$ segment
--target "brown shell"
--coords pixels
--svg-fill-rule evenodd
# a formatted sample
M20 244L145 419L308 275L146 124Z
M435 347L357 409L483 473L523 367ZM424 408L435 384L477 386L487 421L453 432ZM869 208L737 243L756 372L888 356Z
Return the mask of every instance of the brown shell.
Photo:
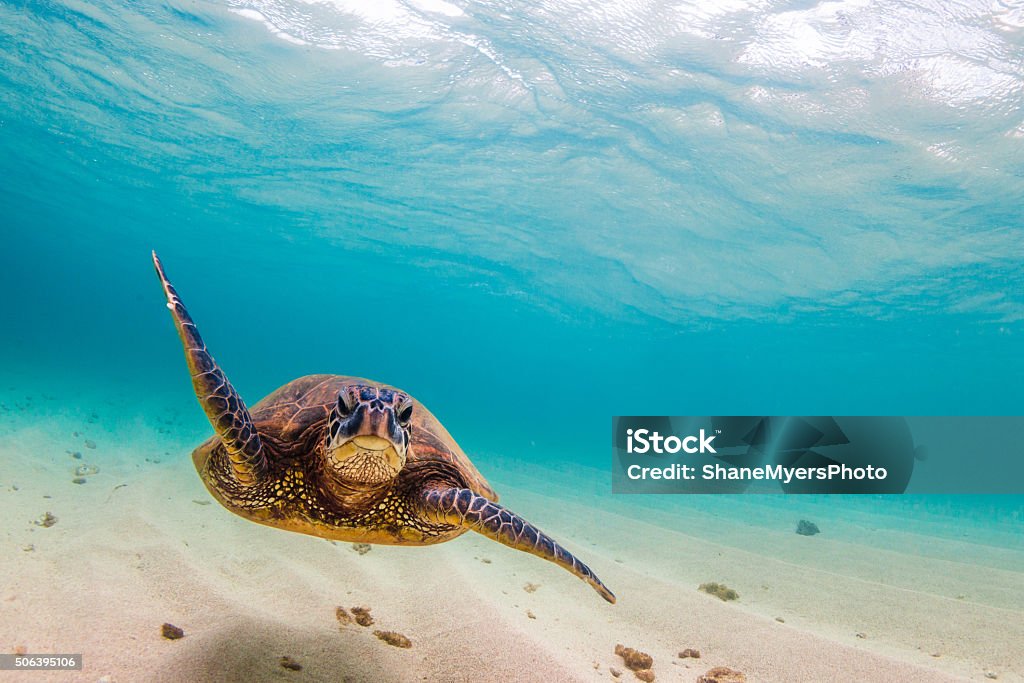
M321 374L306 376L293 380L268 395L249 409L260 434L268 434L281 441L288 442L295 440L313 423L326 419L331 407L336 403L339 391L347 384L357 383L409 393L392 386L357 377ZM497 495L449 433L427 408L413 398L414 405L411 443L406 462L439 461L453 464L465 478L473 491L496 501Z

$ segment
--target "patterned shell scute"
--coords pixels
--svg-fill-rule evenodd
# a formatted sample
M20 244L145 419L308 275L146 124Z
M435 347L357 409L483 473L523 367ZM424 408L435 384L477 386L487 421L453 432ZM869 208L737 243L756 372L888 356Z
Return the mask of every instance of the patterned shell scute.
M264 398L251 408L252 419L260 432L286 442L300 438L310 425L326 419L342 388L355 383L402 391L395 387L356 377L322 374L305 376L289 382ZM413 398L414 408L412 426L412 438L409 462L440 461L455 465L470 482L478 482L489 489L486 481L440 422L421 404Z

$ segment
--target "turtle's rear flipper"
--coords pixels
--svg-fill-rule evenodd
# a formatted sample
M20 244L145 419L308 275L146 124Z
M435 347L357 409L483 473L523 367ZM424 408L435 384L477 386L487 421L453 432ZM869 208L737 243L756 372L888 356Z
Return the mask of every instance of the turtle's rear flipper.
M167 278L157 254L153 251L153 261L167 299L167 303L183 345L195 392L199 401L227 452L231 467L239 483L244 486L250 486L258 482L265 472L267 467L261 440L255 428L249 411L208 351L194 323L177 293Z
M589 568L551 538L517 515L502 506L463 488L431 488L424 493L422 503L426 515L434 521L468 528L512 548L530 553L555 563L587 582L608 602L615 603L616 599L614 595Z

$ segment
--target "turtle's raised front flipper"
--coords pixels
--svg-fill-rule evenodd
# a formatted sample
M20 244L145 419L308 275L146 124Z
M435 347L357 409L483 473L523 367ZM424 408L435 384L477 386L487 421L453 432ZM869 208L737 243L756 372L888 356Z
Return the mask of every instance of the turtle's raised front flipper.
M463 488L430 488L423 494L422 503L425 515L437 522L461 526L477 532L512 548L530 553L555 563L587 582L608 602L615 603L616 599L614 595L589 568L551 538L517 515L502 506Z
M184 347L187 363L192 376L193 385L198 399L227 452L231 467L239 483L245 486L255 485L265 473L267 466L261 440L255 428L249 411L208 351L194 323L177 293L167 278L157 254L153 251L153 261L167 299L167 304Z

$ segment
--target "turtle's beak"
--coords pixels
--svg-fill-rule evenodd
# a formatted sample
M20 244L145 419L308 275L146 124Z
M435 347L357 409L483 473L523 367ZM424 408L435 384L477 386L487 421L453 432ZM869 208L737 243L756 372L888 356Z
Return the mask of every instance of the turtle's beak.
M355 437L351 440L358 448L366 451L381 452L386 451L390 448L394 449L394 445L389 439L374 435L360 435Z

